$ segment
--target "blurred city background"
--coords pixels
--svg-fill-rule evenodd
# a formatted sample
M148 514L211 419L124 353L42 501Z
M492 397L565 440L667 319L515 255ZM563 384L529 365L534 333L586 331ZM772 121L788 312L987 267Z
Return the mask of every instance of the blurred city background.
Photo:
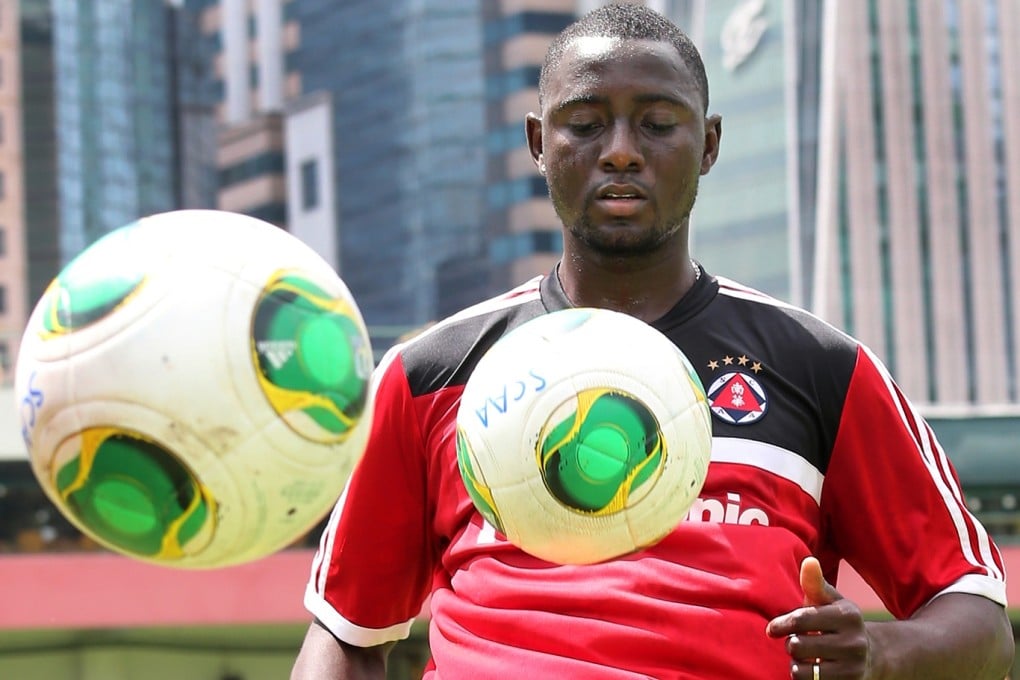
M0 0L0 677L93 680L155 679L254 680L286 677L308 621L300 603L317 533L258 563L209 572L180 572L136 563L97 548L62 519L33 480L20 434L12 373L26 319L43 290L63 265L103 234L147 214L181 208L217 208L259 216L300 237L333 264L359 301L378 357L402 334L551 268L561 245L560 227L525 145L523 115L537 109L537 81L544 50L554 34L598 1L566 0ZM689 32L704 55L711 91L710 109L724 117L720 162L702 184L693 220L693 254L712 272L729 276L810 310L869 344L932 424L959 473L969 504L1002 546L1008 566L1020 565L1020 81L1020 4L1011 0L646 0ZM393 657L391 679L417 676L426 656L421 626ZM839 586L877 617L885 616L881 603L849 572Z

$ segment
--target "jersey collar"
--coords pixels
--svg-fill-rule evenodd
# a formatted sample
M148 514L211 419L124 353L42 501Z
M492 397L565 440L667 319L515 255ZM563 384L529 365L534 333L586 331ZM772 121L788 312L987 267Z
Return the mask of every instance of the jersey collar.
M700 263L694 262L702 273L690 290L662 317L651 324L662 331L687 321L707 306L716 295L719 287L716 278L708 273ZM541 300L547 312L551 312L574 307L563 290L557 272L559 262L551 272L543 278L540 284Z

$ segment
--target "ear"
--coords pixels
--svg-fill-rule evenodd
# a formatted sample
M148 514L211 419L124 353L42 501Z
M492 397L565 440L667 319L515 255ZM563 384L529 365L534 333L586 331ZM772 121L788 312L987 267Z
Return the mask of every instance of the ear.
M542 132L542 122L540 117L534 113L528 113L525 120L525 131L530 154L540 173L545 174L545 165L543 159Z
M717 159L719 154L722 131L721 115L716 114L706 117L704 147L700 175L706 175L714 165Z

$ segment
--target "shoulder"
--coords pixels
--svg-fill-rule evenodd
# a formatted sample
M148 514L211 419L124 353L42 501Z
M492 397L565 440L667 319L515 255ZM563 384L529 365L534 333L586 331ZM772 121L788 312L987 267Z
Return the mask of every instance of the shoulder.
M527 320L544 313L539 287L543 277L537 277L511 290L479 303L440 321L404 343L393 348L389 355L399 355L412 395L426 394L447 387L464 384L480 358L495 342L510 330Z
M783 301L727 278L717 276L719 300L740 324L746 326L748 332L768 335L772 344L812 355L816 353L832 358L842 356L854 361L861 346L859 341L833 325L803 308Z

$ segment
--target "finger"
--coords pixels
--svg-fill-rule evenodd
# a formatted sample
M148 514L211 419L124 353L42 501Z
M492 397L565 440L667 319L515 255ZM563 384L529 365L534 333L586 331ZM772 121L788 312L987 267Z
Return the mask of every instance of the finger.
M794 680L814 680L816 676L815 665L812 661L805 661L803 662L795 662L791 664L791 678ZM821 680L821 667L819 664L817 677Z
M811 662L817 659L822 659L828 662L837 662L840 668L857 668L867 659L867 647L865 639L856 633L840 633L842 634L804 635L792 635L787 638L786 645L786 650L791 659L802 663Z
M825 579L819 561L814 556L809 556L802 561L800 571L800 583L804 596L804 606L813 606L830 604L843 598L840 593L830 584Z
M793 634L809 635L823 632L836 633L849 625L853 625L847 617L854 615L853 604L843 599L832 604L824 605L814 605L799 608L776 617L767 625L766 632L772 637L780 637Z
M816 607L803 607L781 615L773 619L767 624L766 632L770 637L777 638L795 634L806 634L823 630L820 625L820 615L825 615Z

